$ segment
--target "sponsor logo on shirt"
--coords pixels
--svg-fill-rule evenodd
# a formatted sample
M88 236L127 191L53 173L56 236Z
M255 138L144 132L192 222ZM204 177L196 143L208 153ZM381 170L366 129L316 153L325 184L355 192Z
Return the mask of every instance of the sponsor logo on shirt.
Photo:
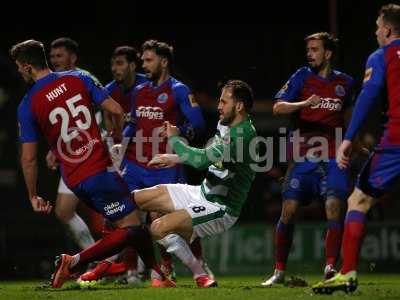
M342 109L342 101L341 99L325 98L321 98L321 102L316 105L311 106L310 108L313 109L326 109L332 111L341 111Z
M136 111L136 116L139 118L146 118L152 120L160 120L164 119L163 111L160 107L156 107L146 106L148 107L143 106L139 106Z

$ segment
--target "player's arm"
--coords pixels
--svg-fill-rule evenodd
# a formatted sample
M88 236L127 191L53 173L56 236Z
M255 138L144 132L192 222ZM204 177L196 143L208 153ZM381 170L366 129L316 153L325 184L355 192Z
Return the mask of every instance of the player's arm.
M131 98L131 117L129 121L125 127L123 133L123 137L126 138L133 138L131 137L135 136L136 130L136 105L135 107L136 87L135 89L132 93Z
M385 83L385 68L384 64L383 51L379 51L372 54L368 59L364 79L363 87L358 97L357 98L355 106L353 110L352 117L344 139L350 141L352 140L366 119L369 113L372 109L379 98L379 95Z
M37 189L36 191L37 183L37 142L31 143L23 143L22 146L21 165L23 172L24 177L28 192L29 198L30 199L35 196L37 196Z
M111 97L107 97L101 104L101 106L105 113L109 113L110 119L110 121L112 125L111 136L119 140L121 140L123 126L124 120L124 113L122 108L119 103L118 103L113 99Z
M301 68L294 73L286 83L274 97L276 102L273 107L273 114L290 114L310 105L315 105L320 102L320 98L314 94L306 100L302 101L297 101L301 91L305 77L307 76L307 72L305 68Z
M113 130L114 132L114 123L112 115L109 111L103 110L103 113L104 125L106 129L107 133L108 136L112 136ZM105 89L106 88L110 96L113 92L115 88L115 82L113 81L106 85ZM95 82L97 81L93 78L93 79Z
M210 145L204 149L195 148L187 145L181 140L178 136L179 131L177 127L173 126L168 122L166 122L166 130L168 138L168 142L171 146L175 152L178 157L180 162L191 166L197 169L204 169L208 167L214 163L221 161L226 153L227 149L228 151L230 146L231 145L220 142L214 142Z
M176 92L177 99L180 109L187 121L183 124L178 127L181 135L191 140L196 136L200 135L205 129L205 122L202 113L201 109L199 106L190 90L185 86L180 86Z
M351 77L349 80L349 85L346 98L345 97L344 106L344 123L346 129L349 125L351 118L353 109L354 99L354 81Z
M94 81L93 78L84 74L80 74L81 81L83 81L91 96L91 100L97 105L101 106L102 110L109 112L111 116L111 120L113 131L112 135L117 139L121 139L122 130L123 124L123 110L121 106L114 100L110 96L108 91L99 83ZM109 123L109 129L111 127Z
M23 172L25 183L27 188L30 201L34 211L39 213L43 213L47 214L51 212L52 208L51 202L46 201L37 195L37 175L38 171L37 162L37 151L38 131L31 111L28 102L23 100L18 110L18 117L20 133L20 137L19 138L22 143L21 160L21 165Z
M354 107L350 123L345 135L344 139L337 152L336 159L339 168L343 169L348 167L350 163L350 157L352 146L352 141L355 136L378 100L380 92L385 83L385 67L384 63L383 50L379 49L370 56L367 62L363 87L356 101L355 107Z
M316 105L321 102L321 101L320 97L314 94L307 99L303 101L297 102L289 102L282 99L278 99L276 103L274 104L273 109L273 113L278 115L279 114L290 114L303 108L310 106Z
M109 136L111 136L114 128L113 127L113 121L112 114L107 111L103 111L104 125L106 129L108 137Z

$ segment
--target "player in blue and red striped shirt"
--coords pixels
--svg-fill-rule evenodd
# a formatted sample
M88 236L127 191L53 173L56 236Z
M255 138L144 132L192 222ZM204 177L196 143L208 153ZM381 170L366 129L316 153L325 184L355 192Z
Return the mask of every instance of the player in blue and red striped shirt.
M332 69L331 63L336 47L336 39L326 32L309 35L305 40L306 44L307 58L309 66L301 68L293 75L275 97L276 101L273 108L275 114L291 114L294 120L294 130L291 134L293 138L298 135L289 145L289 165L285 179L282 195L283 200L281 217L276 227L275 238L275 245L276 249L274 274L261 285L270 286L276 283L283 283L286 265L293 239L295 216L299 206L303 204L307 204L314 198L321 198L324 202L328 225L325 243L325 277L332 277L335 272L335 264L339 255L342 232L341 207L348 195L348 172L338 169L335 160L336 132L344 128L345 115L351 104L353 79L345 73Z
M132 93L131 119L124 131L124 136L130 138L135 137L128 146L125 157L121 165L122 174L129 187L130 192L140 189L151 187L159 184L174 183L187 183L181 165L170 168L160 169L149 167L148 164L155 155L166 153L167 149L167 139L162 135L164 122L168 121L178 126L181 135L190 140L202 133L205 123L199 106L195 100L191 91L187 86L170 75L170 70L173 54L172 47L165 43L152 40L144 42L142 49L143 68L149 81L135 87ZM174 278L172 260L169 253L161 248L162 268ZM81 276L81 280L95 280L107 274L103 272L97 272L97 268ZM196 249L201 249L200 239L196 239L194 243ZM201 260L199 266L203 273L201 250L197 258Z
M389 4L382 7L377 18L377 25L376 36L380 48L371 54L367 60L364 81L362 90L358 96L350 124L343 141L337 152L337 164L342 169L349 168L352 141L359 129L365 121L378 99L381 92L386 91L388 102L387 116L388 120L385 125L385 129L381 140L359 174L356 186L348 201L348 208L346 216L342 245L343 264L339 274L329 280L314 285L313 290L317 293L331 293L336 290L353 291L357 288L357 268L362 241L364 235L366 218L367 213L381 195L392 187L396 178L400 177L400 5Z
M39 135L44 136L54 154L60 162L60 169L65 183L78 197L113 223L118 229L88 248L73 256L63 254L56 259L56 268L52 278L51 285L56 288L60 288L77 267L95 260L103 259L118 252L127 245L134 246L148 267L153 269L154 286L175 286L163 274L155 261L151 238L148 229L141 226L135 205L131 199L127 186L117 172L111 168L111 161L105 145L102 141L99 128L96 124L92 102L113 114L117 131L122 129L122 107L109 96L107 90L95 84L92 78L78 71L52 72L48 67L42 43L34 40L28 40L12 47L10 53L25 81L34 83L19 105L18 116L22 146L21 164L31 204L35 212L49 214L52 209L51 204L40 197L37 191L37 156Z

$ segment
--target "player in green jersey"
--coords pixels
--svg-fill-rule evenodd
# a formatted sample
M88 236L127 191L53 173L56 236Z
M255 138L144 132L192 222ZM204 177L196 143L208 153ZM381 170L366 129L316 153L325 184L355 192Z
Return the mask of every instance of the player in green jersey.
M184 143L178 136L180 131L168 122L165 123L165 131L169 144L176 154L163 154L155 156L149 164L155 167L171 167L178 163L188 164L198 169L208 169L206 177L200 186L194 186L183 184L172 184L158 185L151 188L135 191L133 195L136 202L141 210L154 211L165 214L151 224L151 232L155 240L166 247L167 251L176 255L186 265L191 269L198 286L203 287L216 286L216 282L208 278L200 264L194 257L185 241L191 241L195 238L217 234L226 231L236 222L255 176L255 168L258 155L256 141L256 132L249 116L253 102L252 90L247 83L237 80L228 82L222 89L218 105L220 120L216 133L211 144L204 149L193 148Z

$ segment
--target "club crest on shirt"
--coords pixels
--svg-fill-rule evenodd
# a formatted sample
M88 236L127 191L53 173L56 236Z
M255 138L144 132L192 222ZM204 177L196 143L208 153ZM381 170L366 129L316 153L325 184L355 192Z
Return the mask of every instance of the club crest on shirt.
M300 184L300 182L297 178L293 178L291 179L289 184L291 188L295 189L299 188Z
M168 98L168 94L166 93L161 93L157 98L157 102L161 104L165 103L166 101L167 103Z
M345 96L345 88L341 85L336 85L335 90L335 92L338 97L342 97Z

